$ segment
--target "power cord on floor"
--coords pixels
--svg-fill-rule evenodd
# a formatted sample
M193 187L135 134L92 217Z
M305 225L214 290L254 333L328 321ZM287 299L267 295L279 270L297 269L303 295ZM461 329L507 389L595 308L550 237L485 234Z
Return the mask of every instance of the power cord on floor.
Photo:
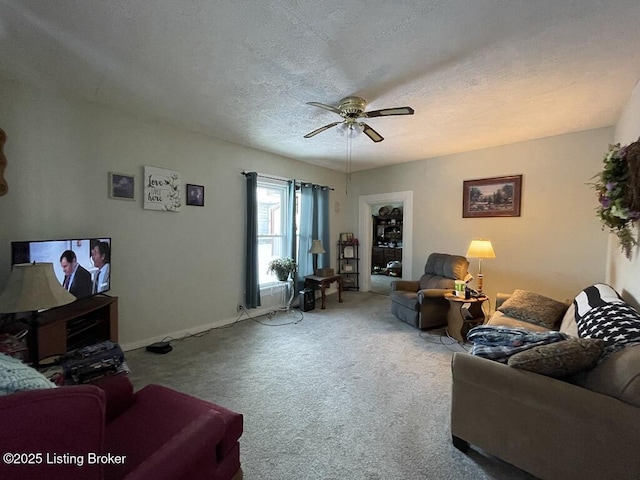
M420 332L419 335L422 339L429 343L435 344L439 344L452 351L460 351L449 347L456 345L464 351L470 350L465 346L464 342L459 341L451 336L448 331L448 328L445 327L440 329L436 329L429 332ZM445 340L449 340L446 343Z
M272 310L267 313L255 317L251 316L244 306L239 306L240 310L241 310L239 316L230 324L210 328L201 332L195 334L187 333L180 337L176 338L170 336L164 337L161 341L154 344L165 343L170 346L172 342L178 342L193 337L198 338L203 336L214 330L224 329L233 327L238 324L248 320L251 320L264 326L279 326L294 325L299 323L304 319L304 315L301 311L291 308L287 310ZM271 319L277 316L281 312L286 312L291 313L289 314L298 312L299 316L295 321L290 321L283 323L267 323L258 319L265 317ZM245 314L247 318L242 318Z

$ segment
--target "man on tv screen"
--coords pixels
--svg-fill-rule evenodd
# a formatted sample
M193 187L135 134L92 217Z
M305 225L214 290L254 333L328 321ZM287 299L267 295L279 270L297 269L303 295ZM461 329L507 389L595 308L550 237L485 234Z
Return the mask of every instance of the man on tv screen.
M93 287L90 273L85 268L78 264L76 254L70 250L65 250L60 258L61 266L65 276L62 284L64 288L77 298L81 298L89 296L92 294Z
M110 270L109 245L107 242L97 240L99 241L92 242L91 253L91 257L93 264L98 270L96 273L94 293L100 293L109 289Z

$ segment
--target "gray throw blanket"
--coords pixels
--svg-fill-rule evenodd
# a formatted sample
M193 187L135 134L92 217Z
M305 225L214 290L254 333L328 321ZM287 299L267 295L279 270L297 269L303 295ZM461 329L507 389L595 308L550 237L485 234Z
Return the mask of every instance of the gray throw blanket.
M506 363L510 356L533 347L565 340L568 336L557 331L541 332L535 332L522 328L485 325L481 325L473 328L468 332L467 339L474 344L471 350L471 354L500 362Z

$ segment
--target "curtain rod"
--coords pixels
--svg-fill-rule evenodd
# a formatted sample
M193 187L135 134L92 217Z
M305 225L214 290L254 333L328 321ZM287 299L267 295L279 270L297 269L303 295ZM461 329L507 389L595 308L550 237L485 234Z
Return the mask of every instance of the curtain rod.
M297 181L293 179L289 179L284 177L279 177L271 176L259 173L256 172L256 175L261 178L263 178L281 181L295 181L297 185L298 184L313 184L313 182L299 180ZM247 176L249 172L243 171L242 170L241 174L246 177ZM326 186L329 190L333 191L336 190L332 187Z

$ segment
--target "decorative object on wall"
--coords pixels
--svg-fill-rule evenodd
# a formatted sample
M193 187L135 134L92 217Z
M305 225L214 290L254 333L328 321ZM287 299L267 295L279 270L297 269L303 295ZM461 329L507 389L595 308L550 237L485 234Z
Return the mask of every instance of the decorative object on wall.
M135 178L131 175L109 172L109 198L125 200L134 200L135 188Z
M473 180L468 180L463 182L463 218L490 217L509 217L520 216L521 196L522 175L507 176Z
M7 194L8 190L8 184L4 176L4 171L7 164L7 159L3 151L4 146L6 142L7 137L5 132L0 128L0 196Z
M593 176L599 180L594 184L590 184L597 192L599 203L597 210L597 215L605 228L617 236L623 252L628 259L632 259L632 250L638 243L633 233L633 224L640 219L640 139L635 142L621 147L620 143L610 146L603 160L604 166L602 172Z
M182 179L179 172L156 167L144 166L144 209L178 212L181 206L181 195Z
M191 184L186 184L187 199L186 201L187 205L196 206L204 206L204 186Z

